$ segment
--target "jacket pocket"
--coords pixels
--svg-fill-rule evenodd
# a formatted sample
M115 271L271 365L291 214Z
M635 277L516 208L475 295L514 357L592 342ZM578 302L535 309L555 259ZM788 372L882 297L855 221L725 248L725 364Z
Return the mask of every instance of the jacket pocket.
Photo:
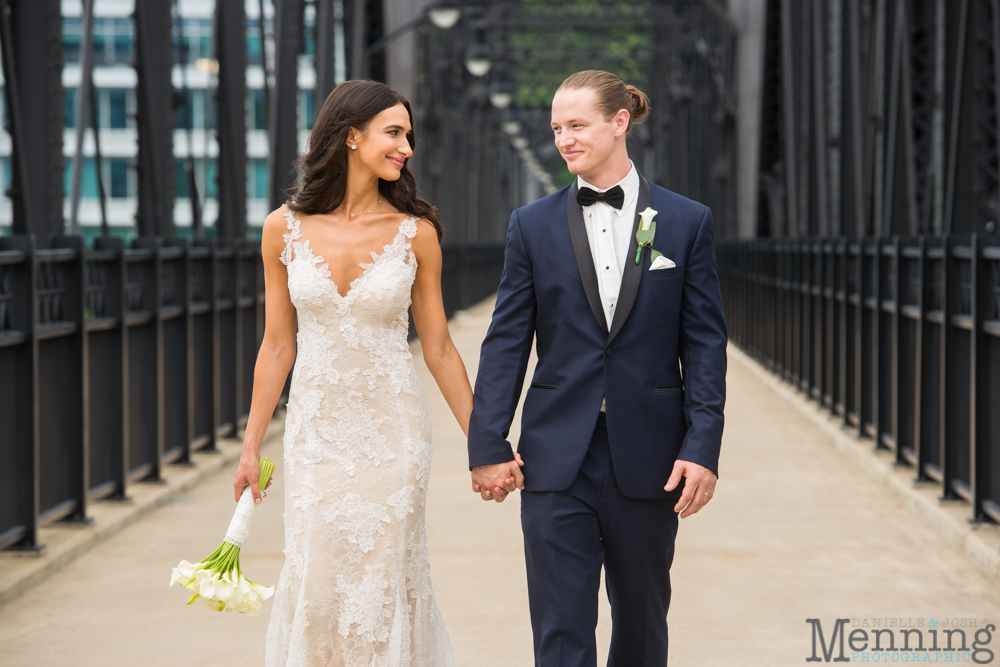
M549 384L535 383L534 382L530 384L530 388L543 389L557 389L558 385Z
M681 391L685 390L683 385L678 387L658 388L654 388L654 393L660 394L667 393L672 393Z
M653 271L647 269L645 272L648 280L656 280L673 278L684 275L684 271L685 267L682 265L664 269L653 270Z

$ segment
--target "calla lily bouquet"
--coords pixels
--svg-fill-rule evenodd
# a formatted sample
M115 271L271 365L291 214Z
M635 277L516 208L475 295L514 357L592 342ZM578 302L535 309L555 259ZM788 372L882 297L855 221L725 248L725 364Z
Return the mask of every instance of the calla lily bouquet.
M224 541L210 556L193 564L183 559L172 571L170 586L178 583L192 592L187 604L191 604L202 598L213 611L234 611L253 616L259 614L262 602L273 595L274 587L266 587L245 578L241 571L239 556L241 547L248 534L250 522L255 506L249 484L243 491ZM275 469L274 463L268 458L260 459L259 489L265 488Z

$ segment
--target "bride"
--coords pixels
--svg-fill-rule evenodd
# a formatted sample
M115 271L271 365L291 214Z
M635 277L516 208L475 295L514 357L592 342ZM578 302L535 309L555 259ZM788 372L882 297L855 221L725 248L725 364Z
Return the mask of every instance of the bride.
M264 223L262 244L266 289L266 329L255 367L252 404L235 484L236 498L247 484L256 489L260 443L288 374L294 362L284 433L285 563L278 582L266 641L266 666L370 665L398 667L449 666L456 664L449 637L434 597L425 534L424 509L432 450L429 412L406 342L410 304L427 366L465 433L473 404L467 371L449 335L440 288L442 224L434 207L418 196L415 179L406 166L414 145L410 104L397 93L381 83L356 80L340 84L328 97L312 131L308 152L301 161L302 185L287 205L270 214Z

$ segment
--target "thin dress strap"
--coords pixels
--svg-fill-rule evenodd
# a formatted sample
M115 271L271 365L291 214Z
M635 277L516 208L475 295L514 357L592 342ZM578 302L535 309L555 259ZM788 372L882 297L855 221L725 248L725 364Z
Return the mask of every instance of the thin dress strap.
M409 216L403 220L400 225L399 232L407 242L405 247L409 247L409 243L415 236L418 230L418 218L413 216Z
M288 233L284 234L285 247L281 254L280 258L283 264L287 266L293 260L293 243L302 237L300 229L300 222L291 210L284 212L287 222Z

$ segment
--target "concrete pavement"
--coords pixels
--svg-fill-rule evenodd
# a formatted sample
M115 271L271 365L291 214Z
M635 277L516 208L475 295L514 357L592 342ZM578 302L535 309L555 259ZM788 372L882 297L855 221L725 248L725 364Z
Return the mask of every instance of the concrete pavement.
M968 643L986 623L1000 624L1000 585L970 557L832 444L830 435L794 407L738 353L731 355L726 433L717 495L702 513L681 522L673 574L674 596L670 614L672 666L780 666L802 664L812 651L810 618L821 619L827 642L836 617L872 624L888 619L940 624L942 619L966 619ZM167 587L170 568L183 558L190 560L207 554L219 543L232 512L232 470L225 470L100 544L56 574L0 608L0 663L5 667L61 665L260 665L270 602L258 618L212 613L201 603L186 608L184 592ZM483 503L469 488L464 438L420 358L418 342L413 352L433 416L435 456L428 505L428 532L439 603L451 631L460 665L531 665L532 657L517 496L501 504ZM243 555L244 570L257 581L275 583L282 563L281 494L275 492L258 509ZM473 377L493 304L485 302L456 316L450 329ZM610 635L608 606L603 597L598 635L603 664ZM280 444L272 442L263 451L280 463ZM1000 654L1000 637L987 647ZM510 437L517 438L517 419Z

